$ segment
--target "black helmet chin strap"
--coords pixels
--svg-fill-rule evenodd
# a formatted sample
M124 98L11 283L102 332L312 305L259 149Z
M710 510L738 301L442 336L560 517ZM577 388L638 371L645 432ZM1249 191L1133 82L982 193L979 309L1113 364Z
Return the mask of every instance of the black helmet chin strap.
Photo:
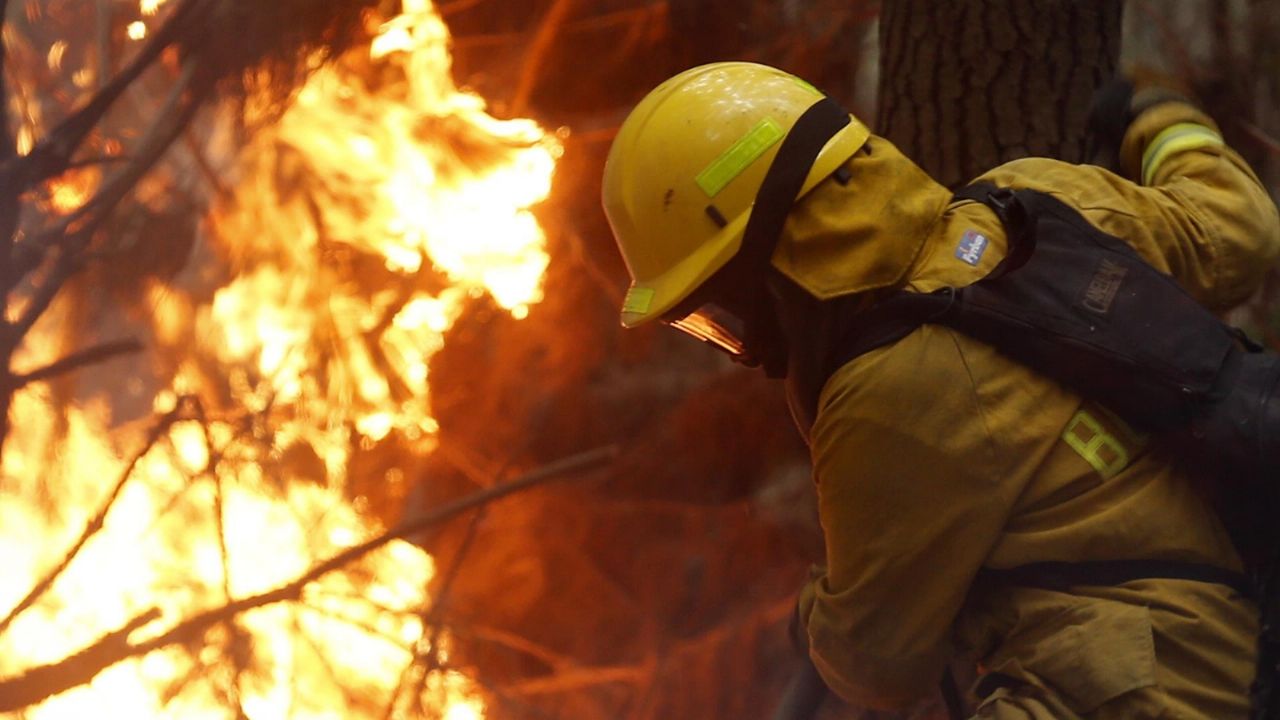
M830 98L823 98L800 116L783 141L757 193L749 220L745 229L741 249L730 262L762 270L768 266L787 217L793 206L815 161L825 144L851 122L849 114Z
M743 339L748 353L747 364L761 365L770 378L785 378L787 362L786 340L769 300L769 292L764 282L771 268L771 259L788 216L816 159L826 143L851 122L849 114L830 98L823 98L800 116L783 141L757 193L739 251L720 271L730 286L737 288L748 307L743 308L747 336Z

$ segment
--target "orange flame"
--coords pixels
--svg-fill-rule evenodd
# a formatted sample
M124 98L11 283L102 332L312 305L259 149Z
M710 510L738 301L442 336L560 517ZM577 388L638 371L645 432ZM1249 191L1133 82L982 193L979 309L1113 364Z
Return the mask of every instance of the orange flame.
M541 279L547 263L543 232L529 209L547 196L560 144L530 120L495 120L478 96L458 90L449 78L448 31L434 8L422 0L406 0L404 14L381 26L370 52L393 79L372 85L349 63L317 70L278 124L259 136L246 154L234 201L216 214L216 231L227 254L242 272L200 319L222 362L246 368L254 394L306 407L314 429L352 424L362 437L377 441L395 430L411 440L433 436L437 426L426 403L429 360L469 299L485 293L519 319L541 298Z
M287 112L252 141L239 158L234 197L213 212L211 240L232 274L206 305L171 287L153 286L155 336L172 359L172 384L154 402L165 413L184 395L197 397L212 417L175 423L138 462L102 527L55 585L0 636L0 678L62 658L154 607L162 617L133 634L135 641L162 633L182 618L285 583L317 562L377 532L345 496L351 449L396 434L426 453L438 428L428 406L429 361L466 305L483 295L518 319L540 300L546 240L530 208L547 197L561 142L529 120L496 120L478 96L458 89L451 80L447 28L427 0L404 0L404 14L378 27L368 47L314 73ZM433 559L409 543L394 542L359 562L353 572L330 574L306 587L302 601L254 609L206 636L202 651L174 648L115 665L91 682L23 712L33 720L94 717L104 709L126 717L226 718L231 696L249 718L382 717L413 649L429 641L423 619ZM17 394L2 468L5 493L0 502L0 554L9 559L0 592L1 614L59 560L127 464L121 458L140 433L110 429L110 409L101 402L56 411L49 389L38 383ZM430 676L423 693L429 706L445 720L480 720L486 712L473 680L450 669ZM52 210L67 213L84 202L72 174L49 189ZM298 446L308 446L323 467L321 479L283 459ZM51 344L32 343L22 360L33 367L59 355ZM152 16L165 0L141 0L140 12ZM58 322L46 318L40 330L53 337Z
M80 208L92 197L101 184L102 174L99 168L91 166L68 170L58 177L45 183L48 209L59 215L68 215Z

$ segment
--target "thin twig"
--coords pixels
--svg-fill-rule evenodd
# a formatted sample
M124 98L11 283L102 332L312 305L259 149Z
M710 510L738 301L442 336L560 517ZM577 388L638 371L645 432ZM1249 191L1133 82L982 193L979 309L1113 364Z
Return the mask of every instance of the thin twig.
M95 156L73 161L67 164L67 170L80 169L88 167L94 167L119 164L132 161L133 157L121 155L113 155L109 156Z
M109 216L112 210L161 157L194 116L200 106L201 98L188 96L183 92L190 84L194 75L194 65L189 63L162 112L161 120L152 126L142 141L135 160L108 179L98 193L73 215L67 218L54 230L31 242L34 258L42 255L41 249L54 237L63 248L50 277L37 289L20 319L13 324L8 340L15 347L47 309L68 279L80 271L83 264L82 252L95 231ZM21 275L15 274L8 277L9 283L16 283ZM86 218L91 210L97 214Z
M26 156L11 157L0 165L0 185L15 192L23 192L42 180L60 174L76 151L114 104L121 94L156 61L179 37L199 14L213 5L212 0L181 0L168 19L148 40L129 64L82 107L70 115L51 132Z
M479 529L487 513L487 508L480 508L472 516L461 544L456 553L437 593L433 598L429 608L422 616L424 631L430 633L425 646L416 648L411 666L420 666L420 675L417 680L413 696L420 701L431 674L440 668L439 648L444 629L442 622L449 598L455 582L465 565L466 558L474 544Z
M43 282L34 289L23 309L21 317L15 322L4 328L5 332L2 342L5 350L10 352L19 346L27 333L50 306L67 281L80 270L81 264L72 252L67 249L56 249L57 257L52 261L53 266ZM17 273L10 275L9 280L16 283L22 275Z
M35 370L13 376L10 390L15 391L31 383L43 381L92 365L97 364L118 356L140 352L144 347L138 340L130 338L106 343L79 351Z
M553 670L574 665L572 658L510 631L489 626L451 623L450 630L454 636L484 642L520 653L547 666Z
M98 0L96 5L97 35L96 41L97 49L97 78L99 90L104 87L113 70L112 54L111 33L113 10L113 0Z
M414 691L410 697L420 704L427 682L433 673L440 669L439 648L444 629L443 620L454 584L465 565L465 561L478 535L479 529L487 514L487 508L480 508L471 518L461 544L455 553L435 595L420 616L424 634L430 632L429 636L420 639L413 651L411 659L405 669L386 709L385 720L391 720L404 687L417 675ZM450 459L451 464L464 473L479 487L492 487L498 484L510 466L510 459L498 470L490 475L479 474L471 462L464 467ZM529 448L527 440L520 449L508 457L517 457Z
M1237 123L1242 130L1251 138L1257 142L1270 153L1280 155L1280 139L1275 138L1260 127L1243 119L1237 121Z
M231 563L226 531L224 481L217 468L214 443L202 405L194 400L197 418L200 423L206 447L206 455L209 459L206 470L214 487L214 510L217 539L221 564L221 583L224 601L230 603L233 599L231 587ZM234 675L230 682L230 691L233 695L238 718L248 717L242 704L245 667L243 656L239 649L245 642L244 633L236 618L232 616L225 623Z
M194 84L197 69L194 61L189 60L164 101L156 111L157 120L148 129L139 141L131 162L108 178L90 199L62 220L50 231L42 233L42 237L64 238L74 226L77 234L85 234L85 226L96 226L154 165L178 136L187 129L202 99ZM99 213L97 222L84 222L93 211Z
M0 703L6 710L27 707L72 687L90 682L103 668L118 661L115 657L129 650L128 636L137 629L162 617L159 610L154 608L129 621L122 627L103 636L91 646L52 665L47 665L30 670L22 676L20 683L0 682L5 688L4 693L0 694Z
M437 9L441 16L446 17L471 8L483 3L486 0L451 0L453 1L437 5Z
M218 198L228 198L232 195L231 191L213 166L204 150L200 145L189 128L184 134L184 145L196 163L197 169Z
M0 623L0 636L4 633L13 621L47 592L77 556L87 542L103 528L105 519L137 465L173 424L183 418L187 405L181 401L175 408L161 417L153 426L140 449L120 474L114 486L96 514L92 517L79 537L58 565L47 573L7 615Z
M18 190L5 187L0 193L0 288L8 287L7 278L9 272L11 252L18 221L18 214L21 194ZM6 81L7 52L0 40L0 112L0 144L0 166L17 155L16 142L9 118L8 86ZM0 37L3 37L8 0L0 0ZM0 292L0 319L7 314L7 295ZM8 351L0 355L0 360L3 364L2 373L8 366ZM8 408L6 403L0 406L0 411L7 416Z
M396 634L390 633L367 621L347 615L335 609L318 605L305 598L298 606L302 610L314 613L318 616L344 624L359 630L372 639L380 640L397 650L403 650L403 638Z
M79 271L82 265L79 251L107 214L163 153L169 143L161 142L171 134L158 131L163 124L183 125L195 114L194 102L179 113L177 107L194 71L189 65L162 108L160 118L141 142L140 152L129 166L111 177L87 203L52 229L14 248L13 269L8 276L6 289L10 290L44 258L48 247L61 247L60 254L50 275L34 292L21 318L14 323L7 339L14 348L47 309L68 279ZM91 208L99 210L98 219L86 222L83 218ZM79 227L72 233L73 223L79 223Z
M540 24L521 65L522 69L511 104L511 115L518 116L525 114L531 96L541 75L541 69L550 50L554 47L556 39L565 20L574 8L577 0L556 0Z
M16 155L13 133L9 121L7 87L5 80L7 61L7 53L2 42L0 42L0 107L6 111L0 114L0 162L5 161ZM0 0L0 36L2 38L7 16L8 0ZM11 193L16 197L19 193Z
M404 523L376 538L343 551L311 568L293 580L272 590L247 597L195 615L157 636L134 643L121 644L115 634L104 636L73 657L93 657L97 665L90 671L78 666L76 672L63 675L58 671L64 661L33 668L16 677L0 680L0 713L19 710L52 695L88 682L102 670L126 659L140 656L175 644L194 641L210 629L246 611L275 603L298 600L307 585L334 571L342 568L395 540L406 538L454 518L463 513L544 484L603 465L618 456L617 446L607 446L562 459L530 472L517 480L478 492L445 504L412 521ZM31 685L38 680L41 694L32 693ZM64 678L65 682L49 682L48 678ZM142 627L136 621L129 624L131 628ZM103 652L104 643L110 652Z

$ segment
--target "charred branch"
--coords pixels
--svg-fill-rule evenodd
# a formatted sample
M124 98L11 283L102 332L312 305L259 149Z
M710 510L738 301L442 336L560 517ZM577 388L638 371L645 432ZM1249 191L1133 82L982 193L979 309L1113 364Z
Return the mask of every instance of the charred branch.
M15 391L31 383L45 381L123 355L138 353L143 350L143 345L135 339L124 339L99 345L80 351L40 368L22 374L14 375L11 382L10 390Z
M529 100L541 75L540 71L548 53L553 46L563 24L576 5L576 0L555 0L537 30L526 54L521 75L518 81L511 105L514 114L519 115L526 113Z
M10 258L14 234L17 228L20 192L2 192L0 196L0 287L10 287L7 280L11 263ZM9 121L8 104L9 97L7 78L7 53L4 47L0 44L0 166L6 165L17 155L15 137ZM7 14L8 0L0 0L0 34L3 34ZM7 298L0 292L0 318L7 311ZM0 411L7 415L8 405L5 403L0 406Z
M181 0L168 19L143 46L134 59L79 110L70 115L27 155L11 157L0 166L0 184L16 195L29 189L42 180L61 174L85 140L124 92L149 68L159 59L163 52L177 41L182 34L192 32L193 23L197 25L201 14L210 11L214 0Z
M23 674L19 682L0 681L1 694L0 707L7 711L27 707L66 690L89 682L103 669L118 662L122 656L127 656L130 647L128 637L134 631L158 619L162 615L158 609L153 609L132 619L121 628L105 635L89 647L55 664L32 669Z
M135 467L175 423L183 419L187 413L186 403L180 403L174 409L160 418L152 427L140 449L126 466L98 510L59 564L50 570L0 622L0 634L4 633L16 618L41 598L73 562L89 540L102 530L106 518L132 474ZM120 637L115 633L106 636L94 645L105 643L113 647L120 646ZM84 664L84 657L105 658L110 656L99 653L87 655L92 647L76 656L76 664ZM131 622L125 634L149 621ZM85 679L67 687L92 679L91 675ZM11 709L25 705L14 705L4 709ZM0 693L0 696L8 697L7 693Z
M92 680L101 671L128 658L141 656L172 645L198 641L207 631L255 608L301 599L306 586L326 575L345 567L393 541L408 537L450 520L468 511L484 507L503 498L606 464L617 456L618 448L610 446L575 455L534 470L515 480L444 504L414 520L403 524L375 538L346 550L316 565L295 579L272 590L234 601L191 617L153 638L129 643L127 635L157 619L154 611L132 620L122 629L105 635L83 650L59 662L30 669L16 677L0 681L0 712L15 711ZM0 626L0 632L23 610L30 606L56 579L87 540L100 529L107 511L140 456L129 467L104 507L91 523L64 562L44 579ZM175 422L180 416L176 410L163 418L153 431L148 447L160 437L159 429Z

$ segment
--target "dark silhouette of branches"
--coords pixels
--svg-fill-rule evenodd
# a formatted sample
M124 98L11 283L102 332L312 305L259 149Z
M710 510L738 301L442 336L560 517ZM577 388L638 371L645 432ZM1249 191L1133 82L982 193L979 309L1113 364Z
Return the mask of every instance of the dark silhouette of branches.
M31 383L43 381L72 372L83 367L94 365L118 356L137 353L143 350L142 344L135 339L124 339L94 346L74 353L47 365L31 371L13 376L11 382L11 390L17 390Z
M64 171L81 145L127 88L158 60L164 51L176 42L181 34L191 32L192 28L215 4L215 0L181 0L167 20L148 40L129 64L110 82L101 88L85 105L65 119L25 156L12 156L0 166L0 185L10 192L22 193L42 180L59 175Z
M173 410L160 417L148 433L141 448L126 466L98 510L59 564L50 570L0 622L0 634L6 631L13 621L23 612L31 607L52 586L79 554L87 542L102 530L107 515L115 503L137 464L155 445L173 425L187 416L188 403L180 402ZM112 636L108 635L104 640L111 640Z
M173 645L196 641L208 630L254 608L301 599L305 587L324 576L345 567L393 541L411 536L452 519L465 512L486 506L500 499L606 464L618 455L617 447L609 446L574 455L536 469L515 480L483 490L442 505L423 515L361 544L353 546L316 565L294 579L272 590L233 601L190 617L157 636L137 642L129 642L127 635L157 619L157 611L151 611L130 621L120 629L107 634L82 650L58 662L30 669L16 677L0 681L0 712L19 710L89 681L103 670L122 661ZM108 504L86 531L75 551L100 527ZM56 573L51 573L40 592L33 591L24 602L27 607L56 579ZM171 424L181 417L177 410L164 417L156 428ZM154 444L157 434L154 429L149 444ZM56 570L59 574L69 559Z

